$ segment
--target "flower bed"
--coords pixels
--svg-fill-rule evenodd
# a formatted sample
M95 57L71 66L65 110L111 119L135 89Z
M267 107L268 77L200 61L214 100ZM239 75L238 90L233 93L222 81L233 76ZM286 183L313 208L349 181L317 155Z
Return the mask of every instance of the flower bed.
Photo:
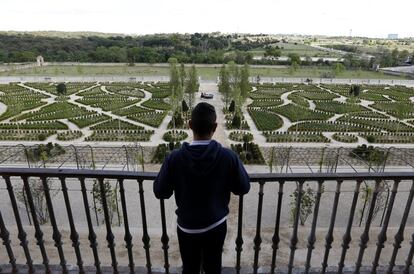
M332 115L325 112L317 111L310 110L306 108L291 104L290 104L270 109L270 111L280 114L283 116L287 117L291 122L310 120L326 120L333 116Z
M353 112L359 112L368 110L364 107L356 104L343 103L334 101L330 102L324 101L315 101L316 109L322 111L341 114Z
M115 110L112 111L113 114L121 116L126 116L140 113L153 112L153 110L149 110L145 108L140 107L135 105L133 105L133 106L125 108L123 108Z
M71 122L75 124L79 127L82 128L108 120L110 117L106 115L100 114L92 114L94 115L90 115L79 117L67 119Z
M161 99L151 99L149 100L148 100L143 103L142 102L142 106L153 109L160 110L168 110L172 107L170 106L172 105L168 104Z
M151 136L153 135L154 131L150 130L95 130L91 136L85 138L85 141L93 141L116 142L132 142L145 141L149 141Z
M250 133L245 131L232 131L229 136L230 140L238 142L252 142L253 140L253 134Z
M91 127L92 130L138 130L142 130L143 128L142 126L136 125L123 121L116 119L111 119L109 120L104 122L97 125Z
M322 135L322 133L318 132L312 133L314 132L306 132L302 133L302 132L297 133L287 132L289 133L271 132L266 132L262 134L266 137L266 142L302 142L300 143L306 142L327 143L331 140Z
M48 105L37 111L27 113L16 117L16 120L21 120L25 119L28 121L33 121L54 120L61 119L70 118L95 114L93 111L89 111L85 108L66 102L58 102Z
M374 119L368 118L346 117L342 117L337 121L341 121L349 123L361 125L376 128L379 130L384 130L390 132L414 132L414 127L408 126L399 121L395 121L387 119Z
M282 100L278 99L261 99L257 100L254 100L253 103L250 104L249 107L273 107L281 105L283 102Z
M176 142L185 140L188 136L188 135L185 131L177 130L173 130L166 132L163 136L163 140L167 142Z
M104 85L106 89L110 92L122 95L134 97L139 98L144 98L145 96L144 92L138 89L138 87L131 85L130 85L127 83L121 84L123 83L115 83L117 84Z
M310 104L309 105L309 101L298 95L298 93L292 93L288 95L287 99L291 100L294 103L300 106L302 106L306 108L309 108Z
M226 129L230 130L235 129L245 130L249 130L250 128L245 119L244 115L240 115L237 117L235 117L235 114L231 112L225 115L225 123Z
M44 141L49 137L57 133L57 131L51 130L0 130L0 141Z
M414 134L410 133L385 133L387 134L381 133L368 133L364 134L360 134L360 136L364 138L370 143L391 144L414 143Z
M277 115L273 113L266 111L250 109L248 109L249 114L253 120L259 130L263 131L272 130L276 130L282 127L283 125L283 120Z
M0 116L0 120L4 120L12 117L21 114L21 112L37 108L48 103L40 100L48 98L48 96L39 93L16 85L12 84L10 85L0 85L0 101L7 106L6 111Z
M316 92L298 92L297 94L307 99L312 100L327 100L331 101L336 98L338 98L338 96L329 92L321 90L320 90Z
M57 83L27 83L24 85L40 90L42 90L55 95L58 95L57 88ZM73 82L71 83L66 83L66 95L70 95L78 92L78 91L86 89L91 87L96 84L92 83L79 83Z
M296 125L293 125L287 130L292 132L296 131L303 131L310 132L314 131L321 132L364 132L379 131L379 129L377 128L370 127L356 124L352 124L340 122L315 121L311 121L307 122L302 122Z
M401 102L378 102L380 103L375 103L372 107L381 111L383 111L391 115L401 119L414 118L414 105L413 103Z
M332 138L337 141L345 143L354 143L358 142L358 138L354 135L352 134L340 133L336 133L334 134L333 134Z
M346 114L342 117L353 117L370 118L375 118L384 119L388 118L388 117L378 112L370 111L364 111L362 112L357 112L350 114Z
M61 132L57 134L57 140L64 141L66 141L78 139L83 136L81 131L64 131L66 132Z
M57 121L42 121L44 122L40 122L20 123L6 123L0 124L0 129L23 129L42 130L46 129L55 130L64 130L68 129L67 125L61 122Z
M142 123L153 127L158 128L161 124L166 116L167 112L150 112L146 113L141 113L127 116L128 119Z

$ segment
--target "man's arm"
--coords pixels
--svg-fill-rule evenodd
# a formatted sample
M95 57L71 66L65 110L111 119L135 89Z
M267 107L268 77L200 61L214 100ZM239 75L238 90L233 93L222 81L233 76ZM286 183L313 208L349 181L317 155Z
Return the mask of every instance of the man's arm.
M158 175L154 182L153 186L153 190L156 197L156 198L161 199L167 199L171 197L173 193L173 184L171 179L170 164L170 155L166 157Z
M237 155L235 155L235 165L233 168L232 180L231 191L232 192L236 195L243 195L248 193L250 189L250 179L242 163Z

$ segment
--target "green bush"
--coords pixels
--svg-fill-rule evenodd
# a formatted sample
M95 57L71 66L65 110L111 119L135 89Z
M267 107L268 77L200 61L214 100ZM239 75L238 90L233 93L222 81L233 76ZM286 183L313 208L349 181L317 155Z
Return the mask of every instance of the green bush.
M250 132L236 131L232 131L229 136L230 140L238 142L252 142L253 140L253 134L249 133Z
M233 144L231 145L231 149L236 152L244 164L256 164L260 165L265 164L265 161L258 145L254 143L250 142L251 143L237 144Z
M188 135L185 131L181 131L173 130L166 132L163 136L163 140L167 142L176 142L181 141L187 138L188 136Z
M67 91L66 84L64 83L59 83L56 87L56 93L60 95L65 95Z

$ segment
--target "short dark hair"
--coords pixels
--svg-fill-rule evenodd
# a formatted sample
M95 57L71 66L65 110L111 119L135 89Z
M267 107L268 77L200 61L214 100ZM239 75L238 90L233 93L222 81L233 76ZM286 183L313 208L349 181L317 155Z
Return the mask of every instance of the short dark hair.
M204 102L200 102L202 103L197 104L193 110L192 109L191 118L192 128L195 134L199 135L200 136L204 136L210 134L214 129L217 117L216 112L214 106Z

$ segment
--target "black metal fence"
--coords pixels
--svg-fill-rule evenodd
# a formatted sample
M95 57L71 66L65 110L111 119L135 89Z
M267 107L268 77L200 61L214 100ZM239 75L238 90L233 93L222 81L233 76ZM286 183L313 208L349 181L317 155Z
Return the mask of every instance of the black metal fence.
M297 271L294 261L298 243L298 230L300 226L300 216L305 193L304 187L307 182L316 182L317 188L312 205L313 216L307 242L306 263L300 268L305 273L310 273L311 261L317 239L318 220L322 194L327 181L336 183L326 234L322 261L319 267L320 273L325 273L328 268L342 274L345 268L351 266L354 273L360 273L361 269L369 267L371 273L376 273L379 266L390 274L397 267L404 273L412 273L412 264L414 252L414 233L408 247L408 255L400 252L402 244L407 242L404 237L408 219L413 217L412 206L414 195L414 172L385 173L342 173L282 174L251 174L251 182L258 185L258 196L255 235L253 241L253 257L245 258L243 248L247 240L244 234L243 227L244 196L238 197L237 227L237 236L235 242L235 259L234 272L241 273L243 260L249 261L252 273L260 273L260 260L263 237L262 232L263 200L267 184L278 185L278 191L274 213L275 219L271 244L271 260L271 264L265 266L271 274L283 269L290 273ZM89 243L92 253L96 273L102 273L101 262L97 247L98 243L85 181L91 179L96 180L105 222L107 246L110 252L111 265L114 273L119 273L119 269L126 266L119 264L115 247L116 242L110 217L110 207L105 189L105 180L116 180L120 187L116 189L119 194L123 221L125 246L128 256L128 267L131 274L136 272L136 261L130 224L131 218L127 215L131 211L126 200L125 183L135 182L138 186L139 203L142 226L142 238L146 270L149 274L155 272L151 262L150 243L160 240L164 262L163 269L164 273L170 273L169 234L167 229L165 201L160 200L161 234L158 239L150 238L148 231L145 195L154 195L144 191L144 184L152 182L157 174L119 171L107 171L56 169L37 169L1 168L0 173L8 192L20 243L24 253L25 265L30 273L34 272L33 253L30 249L27 236L27 228L23 223L12 179L17 178L22 181L29 214L34 227L36 243L40 251L42 263L47 273L52 272L38 212L29 180L37 177L41 183L53 232L52 236L58 255L62 273L68 273L67 255L64 251L62 235L56 220L56 215L48 179L58 179L63 197L63 202L69 223L71 240L79 273L85 273L85 266L83 260L83 252L68 191L68 180L76 180L81 190L84 212L86 219ZM358 254L352 265L345 265L346 257L349 249L358 200L361 194L361 185L367 181L373 181L374 185L366 209L366 220L361 229ZM289 242L289 259L285 265L278 265L276 259L280 252L280 243L283 237L280 233L283 201L286 185L295 185L296 195ZM370 238L370 233L379 193L384 180L392 183L387 197L379 231L376 241L375 255L370 265L363 265L363 260ZM339 250L335 250L335 265L328 264L334 260L329 256L333 248L334 234L339 202L344 184L351 181L355 183L350 200L346 224ZM1 213L6 208L0 208L0 237L3 241L12 270L15 271L24 263L16 261L15 250L10 238L10 230ZM394 206L401 181L408 184L407 198L398 202L404 205L399 218L398 230L394 235L390 235L389 224L394 212ZM391 255L386 265L380 265L381 254L387 243L391 245L392 241ZM404 264L396 266L397 257L405 256Z

